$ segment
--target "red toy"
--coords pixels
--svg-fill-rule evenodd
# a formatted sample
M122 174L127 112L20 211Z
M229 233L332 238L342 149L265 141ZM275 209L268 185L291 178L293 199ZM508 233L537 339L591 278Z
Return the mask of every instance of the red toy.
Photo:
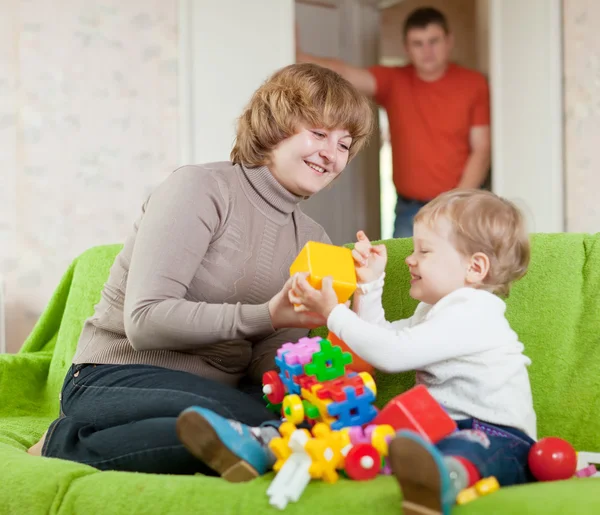
M403 429L415 431L430 442L435 443L453 432L457 429L457 425L423 385L419 385L393 398L370 423L377 425L389 424L397 431Z
M561 438L553 437L546 437L535 443L531 448L528 457L528 462L530 470L534 476L539 481L548 481L569 479L575 474L577 466L577 457L575 449L567 442Z
M378 452L371 444L365 443L360 443L353 446L348 453L345 459L345 471L349 478L356 480L369 480L375 478L378 474L381 468L381 457Z

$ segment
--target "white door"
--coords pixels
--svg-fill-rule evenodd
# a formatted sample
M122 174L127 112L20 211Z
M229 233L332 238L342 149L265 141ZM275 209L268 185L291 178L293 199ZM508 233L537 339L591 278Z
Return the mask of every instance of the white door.
M297 18L303 47L307 52L341 58L356 65L366 66L377 62L378 22L377 0L319 0L315 2L286 0L180 0L180 54L179 58L180 72L180 164L228 160L235 133L235 121L257 87L274 71L294 61L294 23ZM305 211L323 225L334 243L340 244L354 240L356 230L363 229L375 239L380 235L378 141L375 135L368 149L363 150L334 185L302 205Z
M294 21L294 0L179 0L179 29L180 163L185 164L227 160L234 141L236 120L254 92L267 77L280 68L292 63L295 57L293 27Z
M563 136L561 0L490 0L490 55L492 106L492 188L497 193L517 201L526 211L531 232L562 232L565 228L564 215Z
M359 0L296 0L295 11L302 51L323 57L338 58L357 66L369 66L378 62L379 14L377 1ZM355 240L356 230L363 229L373 238L378 238L380 233L379 188L379 139L376 133L367 148L361 152L332 186L303 204L303 210L323 226L334 243L341 244Z

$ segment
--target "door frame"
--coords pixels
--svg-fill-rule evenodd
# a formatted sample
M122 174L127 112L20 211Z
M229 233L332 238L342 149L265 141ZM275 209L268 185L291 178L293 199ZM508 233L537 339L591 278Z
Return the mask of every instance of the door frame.
M492 108L492 190L498 194L513 199L524 208L530 232L562 232L566 229L565 210L563 72L562 0L489 0L489 41ZM518 115L518 124L514 124L512 114Z
M563 232L566 228L565 197L563 70L563 41L562 0L477 0L488 3L489 61L491 93L492 191L516 201L526 214L530 231L537 232ZM380 9L390 7L405 0L379 0Z
M563 87L562 0L489 0L489 52L492 110L492 188L496 193L521 202L529 220L530 230L538 232L561 232L565 230L564 129ZM194 160L194 94L191 78L194 74L190 34L194 31L191 20L192 0L179 0L179 119L179 159L182 164ZM515 110L515 97L503 89L510 90L513 57L517 55L524 61L523 54L509 53L511 49L526 50L528 56L537 56L525 65L527 78L537 70L535 77L539 88L529 87L519 91L519 103L527 109L518 112L527 124L516 125L507 114ZM505 15L507 8L519 9L524 20L531 26L528 30L515 30L515 15L509 19ZM303 0L323 4L336 5L339 0ZM381 0L377 5L381 8L403 0ZM374 5L377 0L360 0L366 4ZM528 139L533 141L529 146L518 143ZM536 16L530 16L533 8Z

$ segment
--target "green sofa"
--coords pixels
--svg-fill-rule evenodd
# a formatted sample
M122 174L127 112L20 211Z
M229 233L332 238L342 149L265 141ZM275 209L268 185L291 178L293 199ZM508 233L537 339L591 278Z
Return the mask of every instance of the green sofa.
M104 246L91 249L76 259L66 273L38 323L18 354L0 356L0 513L24 515L76 513L87 514L168 514L183 513L198 514L279 513L268 504L266 490L273 475L268 475L246 484L230 484L218 478L166 476L118 472L100 472L90 467L61 460L28 456L25 451L38 439L59 412L59 389L72 357L84 319L91 314L111 264L121 246ZM508 302L507 315L533 361L530 372L539 424L539 436L556 435L565 438L581 451L600 451L600 236L571 234L540 235L533 235L533 255L529 274L515 286ZM457 514L575 514L600 513L600 478L590 478L506 488L453 510ZM382 476L373 481L359 482L343 480L334 485L312 481L298 503L287 505L286 513L345 514L401 514L399 488L392 478ZM408 274L402 259L411 251L411 240L386 240L390 256L384 302L388 318L411 315L416 303L408 297ZM414 374L389 375L378 374L378 405L413 385Z

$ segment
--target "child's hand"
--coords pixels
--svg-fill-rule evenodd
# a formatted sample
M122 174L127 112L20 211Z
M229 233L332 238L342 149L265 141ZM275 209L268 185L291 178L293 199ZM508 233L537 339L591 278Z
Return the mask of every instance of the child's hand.
M387 259L387 250L386 246L382 244L373 246L363 231L357 232L357 241L353 250L352 255L355 261L355 266L358 282L363 284L371 282L379 278L385 270Z
M314 313L327 319L334 307L339 303L333 287L332 277L325 277L322 281L321 290L317 290L308 283L306 273L298 273L294 275L292 282L292 287L288 295L291 303L296 305L296 311L305 311Z

